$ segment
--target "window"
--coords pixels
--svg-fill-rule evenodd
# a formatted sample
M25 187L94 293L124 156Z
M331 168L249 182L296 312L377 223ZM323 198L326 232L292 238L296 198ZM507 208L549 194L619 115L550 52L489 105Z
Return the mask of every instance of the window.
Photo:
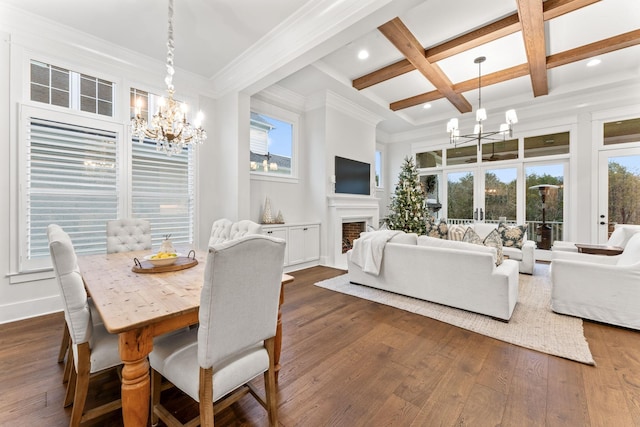
M450 148L446 150L447 162L447 166L456 165L462 165L470 163L477 163L477 150L478 150L476 145L470 145L470 146Z
M71 83L68 98L80 101L82 92L84 110L95 108L94 118L73 112L73 108L63 111L45 106L22 106L20 127L24 130L21 145L21 180L26 191L20 192L19 241L20 271L41 268L49 266L49 254L46 227L52 223L57 223L69 233L78 254L102 253L106 251L106 221L131 216L150 220L153 242L155 246L169 233L174 243L191 243L194 232L194 154L189 147L177 155L169 156L157 151L155 141L148 140L131 142L123 140L124 124L99 118L103 96L103 81L96 79L85 79L85 88ZM49 79L47 93L62 86ZM51 77L53 73L65 74L54 67L48 67L45 74ZM155 103L157 96L145 92L147 101ZM134 94L143 92L134 90Z
M528 158L564 154L569 154L570 133L568 132L567 132L524 138L524 157Z
M417 168L421 168L442 167L442 150L435 150L435 151L416 153L416 164Z
M118 198L116 157L119 134L114 126L104 126L103 122L84 120L77 124L70 124L66 114L52 113L48 111L24 108L27 135L26 144L27 161L25 170L26 184L25 226L26 234L22 252L25 265L39 267L48 260L49 254L46 229L49 224L55 223L63 227L70 235L77 253L97 253L106 251L106 221L117 217Z
M137 218L143 218L150 221L153 246L158 245L169 234L173 243L192 243L195 198L194 194L194 153L192 147L185 147L181 153L169 156L162 151L158 151L156 141L145 138L142 142L135 137L132 144L132 154L131 195L132 215ZM136 103L140 106L142 116L148 120L150 111L157 111L161 96L135 88L130 89L130 116L134 115Z
M154 246L159 245L166 235L171 235L172 243L191 243L193 234L194 202L194 195L193 150L185 148L182 153L169 156L157 150L155 141L145 139L142 143L134 141L132 149L132 212L134 217L150 220L152 235L152 242Z
M294 177L294 158L295 136L297 131L293 120L281 119L265 114L252 111L250 118L250 170L253 175L267 175L283 177Z
M481 148L482 150L482 163L502 160L517 159L518 157L518 139L501 141L483 144Z
M525 219L528 225L528 233L530 240L536 235L536 230L543 223L542 211L543 207L541 197L539 190L529 188L541 184L547 184L556 185L560 188L549 189L545 197L545 202L544 207L545 213L544 217L545 223L550 229L550 242L557 240L563 240L564 216L564 205L563 201L565 166L563 162L558 164L538 165L525 165L526 189L526 206Z
M640 142L640 118L625 120L606 123L604 125L604 136L603 140L604 145L608 145L635 142Z
M382 152L377 150L376 149L375 156L375 183L377 188L381 188L383 187L382 180Z
M111 82L87 75L82 74L59 67L32 60L30 64L30 99L37 102L113 117L114 88L115 84Z

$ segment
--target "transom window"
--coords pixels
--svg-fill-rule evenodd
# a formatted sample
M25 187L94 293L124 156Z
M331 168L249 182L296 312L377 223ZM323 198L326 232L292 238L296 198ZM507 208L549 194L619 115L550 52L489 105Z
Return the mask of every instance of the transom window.
M30 64L30 99L37 102L113 117L114 95L114 83L88 75L82 74L49 64L33 60Z

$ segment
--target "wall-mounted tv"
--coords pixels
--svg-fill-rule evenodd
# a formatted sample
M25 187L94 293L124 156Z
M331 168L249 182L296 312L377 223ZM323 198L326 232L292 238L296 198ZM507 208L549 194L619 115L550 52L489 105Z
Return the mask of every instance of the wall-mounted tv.
M371 168L369 163L366 163L337 156L335 158L335 193L353 194L362 195L370 195Z

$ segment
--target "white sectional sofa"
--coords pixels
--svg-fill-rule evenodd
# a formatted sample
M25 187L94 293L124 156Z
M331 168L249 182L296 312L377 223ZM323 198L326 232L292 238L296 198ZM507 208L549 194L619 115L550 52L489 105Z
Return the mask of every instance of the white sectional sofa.
M518 299L518 262L510 259L503 261L501 265L496 266L496 249L464 242L446 240L401 232L390 240L384 247L378 275L367 273L361 267L353 262L353 249L347 253L349 278L351 282L482 314L506 321L510 319Z
M534 241L527 239L526 231L523 238L523 243L522 248L511 247L503 246L503 251L504 255L508 256L510 260L514 260L518 262L518 268L520 273L529 274L533 274L533 272L535 261L535 251L536 245ZM481 239L483 239L493 230L497 228L498 224L480 223L476 223L468 226L473 228Z

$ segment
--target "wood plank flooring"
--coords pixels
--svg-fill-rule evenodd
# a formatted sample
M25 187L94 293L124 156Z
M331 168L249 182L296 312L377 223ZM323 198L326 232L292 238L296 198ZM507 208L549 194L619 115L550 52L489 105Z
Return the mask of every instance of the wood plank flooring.
M417 315L313 286L315 282L344 273L322 266L294 272L295 281L286 287L283 309L283 349L278 391L280 424L284 426L540 426L640 426L640 332L584 321L584 330L597 365L593 367L518 347ZM0 426L67 426L71 410L62 408L64 389L62 382L63 365L56 363L64 317L59 313L0 326ZM267 426L266 412L249 395L215 416L216 426ZM120 393L116 374L107 374L97 378L90 392L88 406L110 399ZM198 407L191 400L174 390L167 390L162 398L179 418L188 419ZM121 415L116 412L87 425L94 426L122 426Z

